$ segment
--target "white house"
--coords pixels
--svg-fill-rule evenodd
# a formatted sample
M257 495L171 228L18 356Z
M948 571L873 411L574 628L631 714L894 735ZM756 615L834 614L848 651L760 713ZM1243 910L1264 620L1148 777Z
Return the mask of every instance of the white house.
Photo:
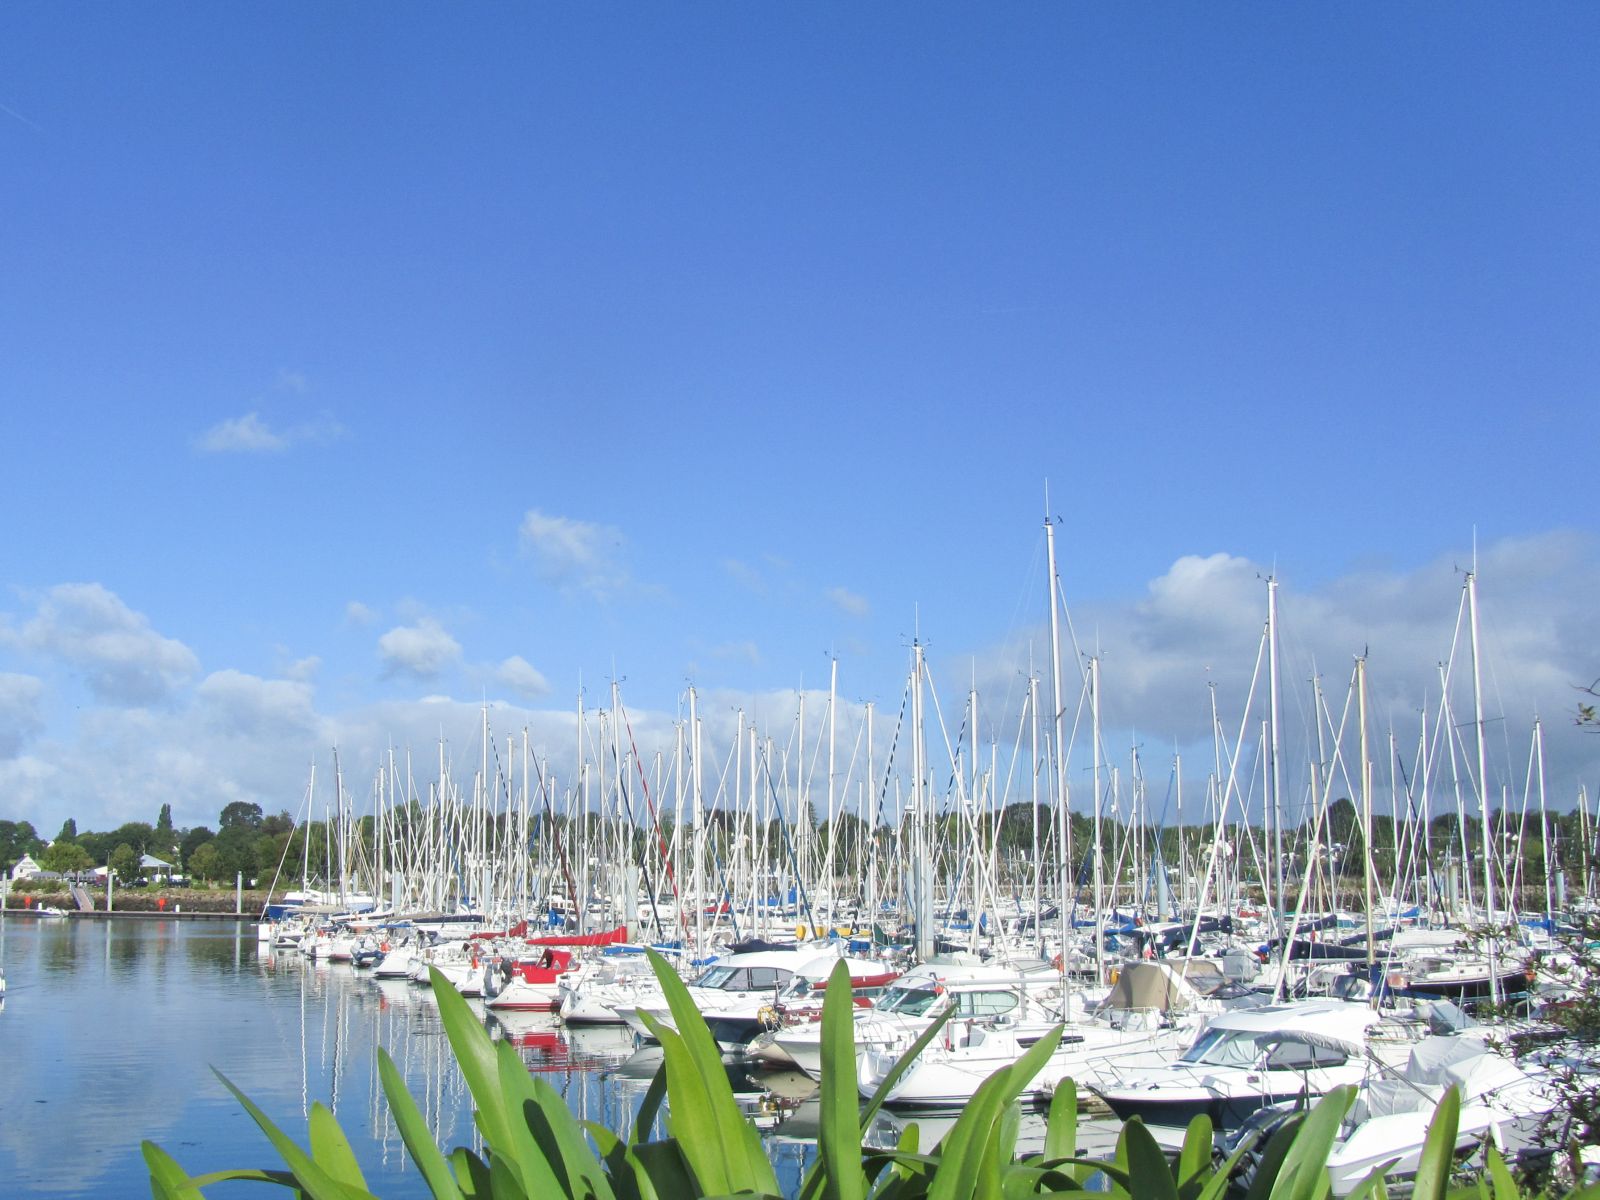
M9 877L13 880L29 879L39 875L43 869L30 855L24 854L11 870Z

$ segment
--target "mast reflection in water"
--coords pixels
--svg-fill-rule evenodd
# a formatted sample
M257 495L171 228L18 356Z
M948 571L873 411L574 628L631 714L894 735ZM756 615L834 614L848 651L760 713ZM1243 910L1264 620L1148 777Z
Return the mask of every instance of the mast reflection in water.
M480 1147L467 1090L451 1055L431 990L291 954L259 949L250 922L41 920L12 914L0 919L0 957L9 985L0 1018L0 1062L4 1063L4 1117L0 1121L0 1174L8 1197L138 1196L150 1194L139 1145L145 1138L159 1143L195 1174L228 1168L281 1166L264 1137L211 1071L220 1070L302 1145L311 1105L318 1100L336 1112L374 1192L389 1198L428 1195L390 1116L378 1073L377 1046L388 1049L440 1145ZM528 1065L559 1090L577 1115L622 1133L632 1123L653 1068L622 1029L564 1029L551 1017L485 1017L492 1036L511 1039ZM207 1189L210 1196L256 1195L260 1185L234 1184ZM753 1110L762 1098L735 1076Z

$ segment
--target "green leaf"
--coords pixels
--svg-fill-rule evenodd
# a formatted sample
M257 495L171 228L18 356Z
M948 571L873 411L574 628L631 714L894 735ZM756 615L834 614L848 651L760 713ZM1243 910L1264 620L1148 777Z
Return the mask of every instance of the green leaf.
M680 1145L674 1138L660 1141L636 1144L631 1148L630 1157L635 1161L642 1193L675 1200L700 1196L693 1175Z
M1118 1158L1125 1158L1128 1164L1129 1192L1143 1200L1178 1200L1177 1188L1164 1153L1141 1119L1135 1116L1125 1122L1119 1139L1123 1146Z
M1322 1200L1331 1191L1326 1164L1346 1113L1355 1099L1356 1089L1351 1084L1331 1089L1316 1102L1306 1116L1283 1160L1269 1195L1271 1200Z
M1496 1146L1491 1143L1486 1145L1485 1160L1486 1169L1485 1174L1492 1188L1494 1200L1521 1200L1521 1193L1505 1162L1504 1158Z
M800 1193L800 1200L808 1200L819 1192L825 1200L864 1200L868 1186L862 1167L860 1109L854 1035L854 1006L848 965L841 959L833 968L825 993L821 1021L820 1117L817 1159Z
M214 1072L267 1136L292 1173L299 1187L313 1200L370 1200L370 1194L363 1189L344 1184L328 1175L309 1155L274 1123L227 1078L214 1068Z
M752 1192L768 1195L779 1193L776 1177L758 1133L738 1108L717 1045L681 979L658 953L646 951L671 1011L675 1030L670 1030L644 1013L646 1026L663 1046L670 1111L669 1124L702 1188L709 1194Z
M1265 1145L1261 1147L1256 1169L1244 1200L1268 1200L1280 1176L1283 1163L1305 1120L1305 1113L1297 1113L1265 1137Z
M1212 1121L1206 1113L1200 1113L1193 1118L1187 1128L1176 1166L1176 1178L1181 1194L1186 1188L1191 1192L1197 1189L1202 1175L1212 1169L1214 1146L1214 1133Z
M514 1118L499 1087L498 1060L494 1045L481 1021L453 985L431 965L429 973L441 1021L475 1106L474 1118L492 1157L514 1155L513 1121L520 1125L520 1113Z
M1076 1085L1071 1078L1063 1078L1057 1085L1050 1104L1047 1120L1043 1157L1048 1160L1070 1159L1076 1156L1078 1112Z
M141 1142L141 1153L147 1166L154 1200L203 1200L202 1193L176 1161L156 1144L148 1140Z
M1445 1091L1438 1104L1426 1135L1412 1189L1413 1200L1447 1200L1451 1169L1453 1164L1460 1109L1460 1091L1453 1085Z
M331 1111L319 1102L313 1102L309 1119L310 1152L317 1163L332 1178L346 1185L366 1190L366 1183L348 1140Z
M574 1187L574 1174L581 1174L581 1167L565 1162L540 1108L540 1099L532 1076L513 1047L503 1040L495 1047L499 1091L508 1115L512 1116L507 1128L508 1146L492 1149L491 1170L503 1159L519 1178L523 1192L531 1198L580 1195L581 1191ZM562 1115L569 1121L574 1120L563 1104ZM585 1145L584 1153L593 1164L592 1154Z
M469 1149L458 1146L450 1155L456 1180L467 1200L492 1197L493 1193L490 1168L478 1155Z
M928 1191L929 1200L963 1200L967 1197L999 1194L1000 1184L998 1165L988 1153L1003 1128L1002 1117L1040 1071L1058 1046L1064 1027L1058 1026L1032 1046L1013 1064L997 1071L976 1088L975 1094L941 1144L939 1169Z
M386 1050L380 1048L378 1054L380 1079L392 1114L404 1143L436 1200L463 1200L462 1192L450 1170L444 1155L437 1145L418 1106L406 1087L403 1077Z
M881 1081L861 1113L860 1122L862 1128L869 1126L885 1102L886 1098L906 1072L955 1014L955 1006L949 1003L944 1010L932 1020L929 1026L900 1057Z
M651 1133L666 1094L667 1085L665 1067L664 1063L654 1074L639 1107L634 1124L633 1142L637 1144L649 1141Z
M614 1200L613 1190L600 1163L586 1138L582 1127L562 1096L544 1078L531 1078L510 1046L504 1046L504 1050L528 1079L533 1098L524 1102L525 1118L535 1140L563 1177L569 1195L597 1200Z

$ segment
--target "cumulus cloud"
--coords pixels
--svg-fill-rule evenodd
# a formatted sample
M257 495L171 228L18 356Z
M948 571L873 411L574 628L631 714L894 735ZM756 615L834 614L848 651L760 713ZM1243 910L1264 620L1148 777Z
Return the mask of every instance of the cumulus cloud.
M376 622L378 615L373 609L359 601L353 600L348 602L345 608L344 618L347 624L361 627L368 626Z
M321 660L319 656L312 655L299 659L289 664L283 671L286 678L299 682L309 683L314 680L321 666Z
M0 673L0 759L14 759L30 739L44 728L39 706L44 692L42 680L31 676L12 673Z
M98 583L57 585L47 592L32 619L21 630L22 641L32 649L58 659L82 671L91 691L101 700L112 704L138 705L162 702L199 670L198 659L188 647L153 630L145 616L128 608L116 595Z
M194 441L195 448L202 453L213 454L227 453L272 454L283 452L298 444L327 444L343 436L343 427L330 416L326 415L281 429L274 429L263 420L258 412L252 411L241 416L225 419L198 435Z
M214 672L201 682L196 689L197 705L214 725L225 730L255 736L274 731L311 733L317 728L312 689L307 683L291 680L268 680L231 669Z
M462 646L435 621L429 618L421 618L414 625L395 627L380 637L378 645L386 675L402 674L421 679L433 679L459 661L462 655Z
M544 675L520 656L514 655L504 660L496 670L495 677L504 686L520 697L531 699L548 694L551 689Z
M1366 569L1308 588L1285 576L1278 581L1282 761L1292 777L1298 767L1301 779L1285 787L1303 795L1305 764L1335 751L1332 736L1352 695L1354 660L1365 654L1372 739L1383 746L1391 730L1410 770L1423 752L1448 762L1449 744L1438 741L1439 729L1472 721L1471 662L1464 606L1466 556L1447 555L1408 570ZM1251 759L1268 712L1265 643L1270 567L1237 556L1217 554L1177 559L1134 604L1100 601L1074 605L1071 617L1080 640L1063 651L1068 722L1081 707L1083 664L1091 653L1100 657L1102 718L1110 753L1139 741L1189 749L1210 767L1214 715L1225 741L1236 741L1244 728L1246 745L1233 750ZM1479 555L1478 589L1486 706L1495 726L1490 788L1514 796L1523 788L1534 717L1542 717L1549 775L1566 779L1569 793L1586 770L1592 772L1600 739L1587 740L1571 731L1576 666L1596 663L1591 597L1600 589L1600 564L1592 539L1568 533L1497 542ZM1049 637L1041 625L999 653L978 656L986 695L1022 694L1016 682L1029 671L1047 671ZM1432 745L1420 744L1423 710L1428 711ZM1357 753L1348 745L1341 750L1348 767ZM1448 704L1453 721L1441 722L1441 709Z
M841 611L850 616L857 617L865 617L870 613L869 602L863 597L842 587L833 587L826 592L827 598Z
M529 509L524 517L519 530L521 546L535 561L541 578L560 587L584 592L598 600L606 600L629 585L629 575L619 559L625 540L621 532L613 527Z

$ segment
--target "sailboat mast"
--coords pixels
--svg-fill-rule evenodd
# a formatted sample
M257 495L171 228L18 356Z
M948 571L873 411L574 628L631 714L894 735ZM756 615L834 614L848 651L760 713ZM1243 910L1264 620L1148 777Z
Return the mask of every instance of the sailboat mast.
M1068 789L1064 763L1065 755L1063 744L1064 712L1060 663L1060 637L1057 600L1057 573L1052 521L1047 517L1045 524L1047 556L1047 585L1049 596L1049 615L1053 712L1053 762L1056 790L1059 914L1062 926L1062 970L1067 971L1070 948L1072 856Z

